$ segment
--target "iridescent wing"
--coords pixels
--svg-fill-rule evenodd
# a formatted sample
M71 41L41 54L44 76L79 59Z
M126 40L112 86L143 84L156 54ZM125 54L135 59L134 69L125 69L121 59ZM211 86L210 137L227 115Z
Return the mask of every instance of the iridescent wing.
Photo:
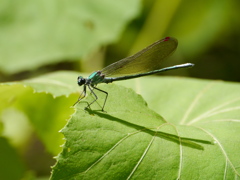
M167 37L163 39L158 41L154 43L135 54L131 56L118 61L112 64L111 64L100 71L107 77L113 77L131 75L143 73L148 72L159 69L161 69L161 62L169 56L176 50L178 43L176 39L171 37Z

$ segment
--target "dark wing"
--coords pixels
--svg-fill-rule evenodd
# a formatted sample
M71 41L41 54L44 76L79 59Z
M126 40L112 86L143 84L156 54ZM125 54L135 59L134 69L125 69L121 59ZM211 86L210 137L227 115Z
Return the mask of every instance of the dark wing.
M112 64L111 64L100 71L107 77L112 77L130 75L148 72L159 69L161 69L161 64L162 60L166 58L174 52L177 47L178 43L176 39L171 37L167 37L163 39L158 41L154 43L135 54L131 56L118 61Z

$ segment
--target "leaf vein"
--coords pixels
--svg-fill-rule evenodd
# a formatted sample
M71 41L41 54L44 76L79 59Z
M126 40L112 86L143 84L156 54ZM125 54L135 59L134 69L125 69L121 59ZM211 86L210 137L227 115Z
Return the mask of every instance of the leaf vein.
M218 139L212 134L206 130L202 128L198 127L201 129L213 138L214 140L218 145L223 153L224 157L225 155L226 160L230 166L234 171L237 176L240 176L240 174L239 174L234 166L230 160L228 156L226 150L225 152L224 148Z
M186 121L189 115L192 111L193 109L196 105L200 98L204 95L205 91L206 91L216 83L217 82L213 82L209 83L203 88L202 89L196 96L193 101L188 108L182 119L179 123L182 124L184 124ZM192 121L188 122L191 123L191 122Z

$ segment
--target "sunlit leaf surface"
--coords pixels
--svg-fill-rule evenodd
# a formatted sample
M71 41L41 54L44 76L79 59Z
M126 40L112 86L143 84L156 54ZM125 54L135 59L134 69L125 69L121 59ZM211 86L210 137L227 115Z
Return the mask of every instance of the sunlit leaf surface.
M97 86L109 93L109 97L106 106L107 113L100 111L105 96L98 92L99 101L92 106L91 110L83 111L87 104L83 102L78 104L76 111L68 122L66 126L62 131L66 139L63 151L57 158L58 162L53 169L52 179L93 179L99 177L103 179L175 179L179 178L186 179L193 177L197 177L201 179L215 178L213 179L239 177L239 152L240 144L238 139L239 135L240 103L240 86L235 83L229 83L218 81L208 81L179 78L142 78L135 80L121 83L133 87L145 97L150 107L156 111L156 113L147 107L145 101L131 90L116 86L111 84ZM94 97L88 96L85 101L91 102Z

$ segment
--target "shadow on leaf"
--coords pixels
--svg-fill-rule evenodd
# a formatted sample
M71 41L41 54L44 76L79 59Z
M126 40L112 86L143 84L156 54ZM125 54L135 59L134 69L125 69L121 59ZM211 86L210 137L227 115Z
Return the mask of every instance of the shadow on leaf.
M198 144L196 144L198 143L207 144L213 145L214 143L210 141L198 139L188 138L182 137L175 135L159 131L155 131L149 128L144 127L139 125L128 122L127 121L113 116L105 113L99 110L99 111L89 109L85 109L89 114L94 115L94 114L97 115L102 118L107 119L111 121L115 121L120 123L124 125L149 134L153 136L156 136L173 142L185 146L196 149L200 150L204 150L204 148L202 145Z

